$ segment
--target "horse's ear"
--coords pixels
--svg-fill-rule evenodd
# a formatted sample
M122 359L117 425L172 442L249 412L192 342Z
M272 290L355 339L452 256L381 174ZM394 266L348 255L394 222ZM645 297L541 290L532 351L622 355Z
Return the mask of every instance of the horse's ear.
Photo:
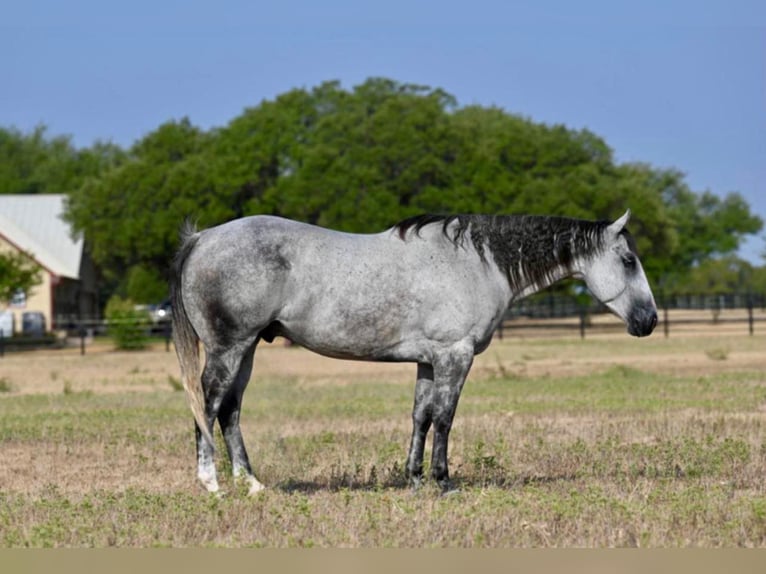
M627 224L630 218L631 213L629 208L627 209L624 215L623 215L613 223L608 226L609 232L615 236L619 234Z

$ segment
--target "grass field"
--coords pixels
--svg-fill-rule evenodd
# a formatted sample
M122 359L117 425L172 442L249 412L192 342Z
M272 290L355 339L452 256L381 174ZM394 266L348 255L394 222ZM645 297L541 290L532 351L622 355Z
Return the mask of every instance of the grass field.
M444 497L432 483L414 493L407 485L402 472L409 438L414 366L347 362L327 359L276 343L258 348L255 376L244 398L243 431L258 478L270 488L257 498L248 498L228 476L225 460L218 458L226 497L208 496L196 483L192 420L179 386L175 356L160 346L151 351L127 354L93 346L83 358L74 350L9 354L0 360L0 547L103 546L344 547L591 547L766 546L766 337L725 333L714 336L692 334L636 340L621 333L577 338L506 338L478 357L462 397L450 443L450 467L459 491Z

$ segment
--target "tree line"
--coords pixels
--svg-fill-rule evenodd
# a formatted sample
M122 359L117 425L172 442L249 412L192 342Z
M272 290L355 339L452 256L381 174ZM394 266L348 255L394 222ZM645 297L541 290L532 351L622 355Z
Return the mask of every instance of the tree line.
M746 287L766 291L766 271L734 256L744 237L761 231L763 224L738 192L721 195L690 190L682 172L641 163L617 163L607 142L590 131L539 123L496 107L461 106L446 91L374 77L349 90L334 81L311 88L294 89L246 109L226 125L205 131L185 119L167 121L126 149L104 142L77 149L66 136L49 136L44 126L29 133L0 128L0 193L67 193L67 217L76 232L82 232L101 275L104 292L148 303L166 296L169 265L176 248L179 228L187 216L204 227L255 213L274 214L347 231L377 232L409 216L421 213L537 213L596 219L615 219L629 206L633 213L630 226L650 280L664 290Z

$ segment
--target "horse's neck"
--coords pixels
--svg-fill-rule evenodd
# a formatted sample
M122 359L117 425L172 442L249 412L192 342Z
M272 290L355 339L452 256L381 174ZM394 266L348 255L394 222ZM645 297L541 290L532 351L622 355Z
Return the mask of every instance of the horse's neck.
M577 275L577 273L570 270L561 265L556 264L545 276L537 281L526 281L513 293L512 301L518 300L541 291L563 279Z
M582 278L588 257L584 252L579 253L574 240L574 234L570 233L568 240L564 245L554 232L550 237L537 235L538 243L533 251L535 259L531 261L526 259L531 256L526 254L522 248L519 252L519 259L515 263L515 269L509 269L509 279L513 293L513 300L520 299L538 292L566 278L573 277ZM540 253L545 253L549 255L543 262L539 261ZM525 270L535 269L528 274Z

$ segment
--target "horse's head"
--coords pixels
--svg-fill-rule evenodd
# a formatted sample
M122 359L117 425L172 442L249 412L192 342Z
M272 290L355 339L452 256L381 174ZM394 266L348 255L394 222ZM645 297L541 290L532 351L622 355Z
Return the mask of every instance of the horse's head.
M630 216L629 209L624 215L604 229L602 239L604 246L585 262L582 271L582 276L592 294L626 323L629 334L640 337L651 334L657 323L657 310L653 295L642 266L636 253L633 239L625 227Z

